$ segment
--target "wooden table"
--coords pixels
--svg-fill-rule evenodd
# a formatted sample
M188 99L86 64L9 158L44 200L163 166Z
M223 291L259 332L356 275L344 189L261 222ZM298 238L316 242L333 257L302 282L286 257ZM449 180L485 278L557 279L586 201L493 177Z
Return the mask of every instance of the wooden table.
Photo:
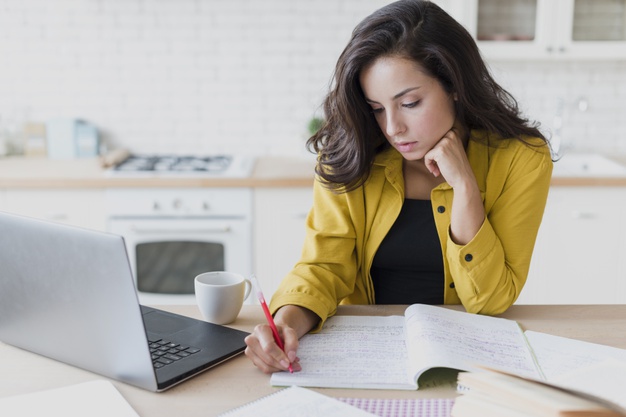
M245 356L241 355L162 393L153 393L113 380L114 384L141 417L177 416L213 416L271 393L279 389L269 385L269 376L257 370ZM559 306L516 305L500 316L518 321L523 328L612 346L626 349L626 305L601 305ZM4 397L74 384L95 379L107 379L98 375L0 343L0 397ZM430 397L452 397L456 395L451 388L434 388L416 391L321 389L316 390L330 396L340 397L405 398ZM406 306L341 306L337 314L368 315L383 315L402 314ZM232 324L234 328L251 331L255 325L265 320L259 306L244 306L236 322ZM200 314L196 306L166 306L162 309L198 318Z

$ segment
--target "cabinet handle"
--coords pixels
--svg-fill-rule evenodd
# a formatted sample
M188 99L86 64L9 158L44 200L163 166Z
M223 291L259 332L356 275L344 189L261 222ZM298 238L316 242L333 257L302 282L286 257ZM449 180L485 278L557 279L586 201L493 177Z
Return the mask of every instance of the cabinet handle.
M572 218L585 220L596 219L598 216L598 214L594 212L577 211L573 211L572 214Z

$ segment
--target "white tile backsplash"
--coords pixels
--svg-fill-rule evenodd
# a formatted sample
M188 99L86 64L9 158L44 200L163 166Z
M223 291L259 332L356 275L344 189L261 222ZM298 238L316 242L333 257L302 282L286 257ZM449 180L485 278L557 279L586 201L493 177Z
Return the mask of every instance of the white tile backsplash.
M496 77L518 100L526 115L539 121L547 134L557 133L555 123L558 117L562 118L561 136L565 147L583 150L597 150L605 152L626 151L626 109L624 105L626 86L626 62L589 62L576 62L492 63L491 67Z
M336 61L355 24L387 1L377 0L296 1L283 0L0 0L0 121L45 120L60 117L82 117L99 127L106 141L113 146L125 146L136 152L233 152L263 155L308 155L304 148L309 118L320 113L320 104L327 90ZM547 131L554 130L556 116L561 116L564 146L626 152L626 62L565 62L491 63L496 78L513 93L528 116L539 120Z

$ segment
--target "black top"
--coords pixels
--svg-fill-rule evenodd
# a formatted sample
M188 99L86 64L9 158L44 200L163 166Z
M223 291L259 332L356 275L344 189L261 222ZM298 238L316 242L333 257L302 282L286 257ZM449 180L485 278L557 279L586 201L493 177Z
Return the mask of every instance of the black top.
M433 304L443 304L444 276L443 259L441 246L436 229L430 200L419 200L405 199L402 209L394 224L382 242L374 258L370 273L373 280L376 304L412 304L416 303Z

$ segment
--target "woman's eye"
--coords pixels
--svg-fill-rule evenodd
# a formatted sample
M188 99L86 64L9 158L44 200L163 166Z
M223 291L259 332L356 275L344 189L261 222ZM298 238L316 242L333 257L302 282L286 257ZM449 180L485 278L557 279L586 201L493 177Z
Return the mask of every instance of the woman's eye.
M382 113L384 109L382 108L372 108L371 111L372 113L377 114Z
M408 108L413 108L419 104L420 100L418 100L410 103L406 103L402 105L403 107Z

